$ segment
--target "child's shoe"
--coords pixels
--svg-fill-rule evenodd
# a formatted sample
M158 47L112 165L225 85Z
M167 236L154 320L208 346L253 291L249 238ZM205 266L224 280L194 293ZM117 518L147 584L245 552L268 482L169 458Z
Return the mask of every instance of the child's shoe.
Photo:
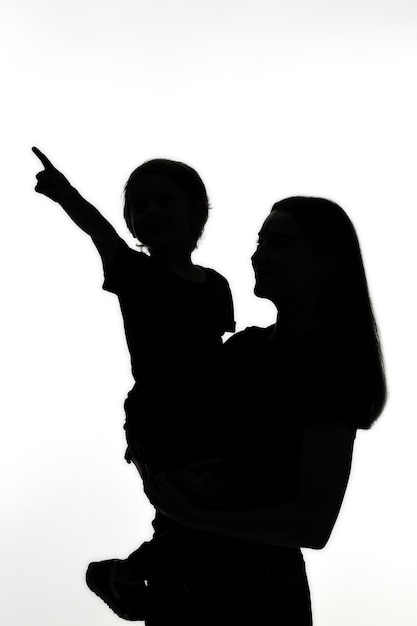
M90 563L87 569L86 576L86 582L89 588L99 597L122 619L133 621L141 621L148 618L151 610L151 601L150 592L144 580L140 580L133 582L126 582L118 579L117 572L119 559L111 559L103 561Z

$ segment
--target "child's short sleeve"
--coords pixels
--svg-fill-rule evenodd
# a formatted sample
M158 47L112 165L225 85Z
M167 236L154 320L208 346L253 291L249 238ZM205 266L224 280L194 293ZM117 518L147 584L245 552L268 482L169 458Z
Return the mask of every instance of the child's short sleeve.
M228 332L235 332L235 325L233 300L229 284L225 277L214 270L210 270L213 279L212 284L213 285L212 290L213 303L216 312L215 315L218 321L221 334Z
M224 278L224 314L225 328L225 332L235 332L236 323L234 317L234 310L232 294L230 288L228 281Z
M135 253L129 247L123 239L120 238L115 256L110 265L103 256L102 258L104 278L102 286L103 290L113 293L118 295L125 285L129 275L131 255Z

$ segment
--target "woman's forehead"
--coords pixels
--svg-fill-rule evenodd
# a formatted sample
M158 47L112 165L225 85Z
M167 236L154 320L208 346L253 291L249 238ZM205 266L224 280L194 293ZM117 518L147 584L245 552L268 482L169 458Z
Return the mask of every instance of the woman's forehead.
M294 218L287 213L278 210L274 210L266 218L261 228L260 233L269 233L289 235L296 235L300 234L298 226Z

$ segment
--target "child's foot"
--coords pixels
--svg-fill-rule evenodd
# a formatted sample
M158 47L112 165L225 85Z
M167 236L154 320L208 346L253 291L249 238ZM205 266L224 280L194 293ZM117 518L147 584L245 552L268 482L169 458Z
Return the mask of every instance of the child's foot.
M144 620L149 616L151 605L149 588L146 585L144 580L136 580L131 582L126 580L121 580L118 576L118 565L122 562L118 559L112 559L103 561L90 563L87 569L86 576L86 582L89 588L99 597L120 617L126 620L137 621Z

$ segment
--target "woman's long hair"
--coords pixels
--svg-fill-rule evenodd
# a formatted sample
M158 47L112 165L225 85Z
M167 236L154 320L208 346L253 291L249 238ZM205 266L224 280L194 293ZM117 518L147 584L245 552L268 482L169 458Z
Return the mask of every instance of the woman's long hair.
M378 329L371 301L358 238L353 224L343 209L335 203L325 199L312 197L290 197L274 204L272 211L280 210L294 217L301 231L310 239L321 258L330 260L332 270L325 273L322 303L327 320L327 327L341 349L342 358L341 363L344 394L343 405L357 428L369 429L382 412L387 400L387 390L384 363Z

